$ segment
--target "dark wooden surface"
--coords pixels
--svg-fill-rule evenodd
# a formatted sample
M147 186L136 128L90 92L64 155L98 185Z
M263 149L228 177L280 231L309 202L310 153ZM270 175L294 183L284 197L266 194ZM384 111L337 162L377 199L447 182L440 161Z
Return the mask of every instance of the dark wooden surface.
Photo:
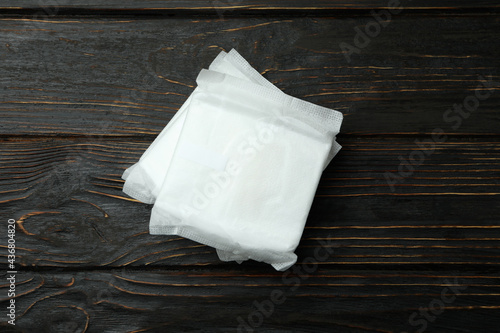
M2 332L236 332L239 321L258 311L255 302L267 302L275 290L287 297L254 331L261 332L420 332L500 332L500 107L500 5L495 1L402 1L404 9L348 62L339 45L343 42L354 45L355 29L373 21L369 11L387 9L389 1L128 1L5 1L0 4L0 191L2 250L0 294ZM299 248L296 269L308 268L316 250L326 246L331 252L326 260L315 260L311 274L275 272L271 266L255 262L221 263L212 248L178 237L148 235L150 208L121 193L121 172L136 161L193 90L196 75L220 51L235 48L262 74L287 93L341 111L346 116L338 140L344 148L323 174ZM7 325L7 219L17 219L17 326ZM385 178L388 172L397 174L400 160L418 148L414 140L429 140L437 128L447 135L416 169L391 187ZM461 124L442 118L448 109L474 94L482 77L491 78L490 95ZM452 283L461 288L457 296L429 320L410 318L420 311L431 311Z
M104 1L94 0L5 0L0 5L1 9L16 9L27 10L31 9L49 11L58 11L68 9L81 9L102 10L106 9L117 10L124 9L142 11L147 10L200 9L208 12L216 8L224 8L232 10L243 10L268 11L274 9L283 10L308 9L317 11L327 9L376 9L393 7L394 2L383 0L360 0L356 1L326 0L318 0L311 2L300 0L293 0L285 2L277 0L266 1L248 0L226 0L214 1L192 0L129 0L125 1L117 0L110 0ZM480 9L494 10L500 7L497 1L489 0L468 1L464 0L414 0L404 1L400 0L401 5L407 9L414 10L442 9L448 11L464 9Z

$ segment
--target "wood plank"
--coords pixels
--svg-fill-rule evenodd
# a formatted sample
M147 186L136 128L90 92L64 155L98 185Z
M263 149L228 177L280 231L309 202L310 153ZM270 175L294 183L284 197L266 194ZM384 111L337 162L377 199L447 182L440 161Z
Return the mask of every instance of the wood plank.
M387 0L369 0L345 1L317 0L313 2L300 0L292 0L285 3L277 0L264 2L253 0L222 0L218 1L196 0L144 0L130 0L126 1L112 0L103 1L95 0L84 1L80 0L75 1L61 0L44 1L36 0L7 0L2 2L0 10L15 9L40 9L45 10L49 13L58 12L68 8L83 9L110 9L115 10L122 9L145 10L170 10L183 9L212 10L218 8L228 11L255 11L272 10L287 11L291 9L308 10L332 9L336 10L355 9L392 8L394 3L398 3L407 9L444 9L448 11L456 9L499 8L498 2L491 0L477 0L473 2L446 0L418 0L394 2Z
M236 332L241 322L259 331L264 330L294 332L399 332L403 330L411 332L425 327L428 331L451 332L468 332L475 331L496 332L498 327L497 319L500 308L500 282L497 274L484 271L462 271L440 272L430 271L336 270L318 269L311 266L307 275L304 270L285 275L271 270L238 270L222 271L201 269L191 270L159 270L148 272L133 270L66 272L40 272L22 271L17 273L16 326L24 331L97 332L135 332L198 331ZM272 293L280 295L279 303L269 307ZM258 310L256 303L269 305L266 310ZM7 292L8 286L4 282L0 289L4 296ZM2 296L2 307L8 304ZM251 331L242 327L240 332ZM263 318L259 322L259 311Z
M356 26L362 28L375 20L368 17L352 18L273 18L205 19L173 18L162 20L130 18L55 18L47 21L18 18L0 18L1 71L0 120L0 136L80 136L89 135L136 136L149 140L159 132L192 92L197 74L202 67L206 67L219 51L235 48L269 79L288 94L344 112L345 117L342 134L428 134L438 127L450 134L498 135L498 108L500 97L500 22L496 16L430 17L423 15L414 17L398 16L348 62L340 43L354 44ZM473 97L481 79L490 77L493 82L487 89L491 92L467 118L456 113L446 113L455 104L461 105L469 95ZM401 31L416 31L412 37Z
M368 265L383 267L401 265L424 267L476 267L480 265L498 269L500 262L500 227L499 222L500 171L498 165L500 141L490 138L451 137L445 142L436 144L435 151L409 175L391 188L386 179L386 172L397 172L401 156L407 158L416 147L412 138L404 137L366 139L346 136L338 139L344 148L323 174L297 254L301 262L326 241L336 252L319 265L351 266ZM120 179L122 171L137 160L150 142L102 138L46 139L16 139L2 141L0 155L0 202L4 219L13 218L17 220L17 238L19 261L24 266L52 267L129 266L195 265L234 266L219 261L213 249L179 237L148 235L148 225L151 206L136 202L121 191L124 182ZM262 263L250 262L243 265L265 267Z
M466 3L448 0L414 0L348 62L339 43L354 43L356 31L374 20L369 11L387 8L389 0L292 2L221 1L61 1L8 0L0 3L0 209L2 220L17 219L16 327L0 321L1 332L235 332L243 320L248 327L239 331L308 332L497 332L500 309L500 232L499 103L500 77L498 2L487 0ZM277 272L268 265L251 261L240 264L219 262L213 249L180 237L148 235L148 223L151 206L138 203L121 192L123 170L137 160L193 89L196 73L220 51L236 47L256 68L287 93L342 111L346 117L339 140L344 148L324 173L298 250L299 261L291 273ZM491 93L467 119L443 118L448 109L473 95L482 77L492 76ZM6 251L1 251L0 307L9 303ZM257 302L269 305L270 294L281 292L287 299L267 314L259 315ZM447 137L423 152L415 140L430 140L435 129L442 129ZM412 170L402 169L401 159L424 157ZM0 232L7 233L5 222L1 224ZM319 259L318 250L329 255ZM454 282L456 297L449 291Z

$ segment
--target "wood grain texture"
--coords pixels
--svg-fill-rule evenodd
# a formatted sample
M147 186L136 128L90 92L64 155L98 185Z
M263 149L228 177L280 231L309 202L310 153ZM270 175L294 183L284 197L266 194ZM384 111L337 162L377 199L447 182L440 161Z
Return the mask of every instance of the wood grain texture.
M240 322L238 316L248 324L250 319L259 322L251 314L257 312L256 302L260 304L270 301L272 292L282 293L281 300L254 330L260 332L391 332L414 331L423 328L421 310L433 319L424 327L430 332L467 332L479 330L486 332L498 332L497 319L500 308L498 301L500 286L498 275L487 272L461 272L457 270L439 273L432 271L371 271L363 274L358 271L320 269L309 275L303 271L286 275L268 270L220 270L203 268L192 270L158 270L150 272L131 270L70 272L23 272L19 274L18 325L29 331L46 332L163 332L167 331L214 332L236 332ZM438 317L430 312L444 294L448 301ZM415 314L413 325L407 319ZM2 284L2 296L6 289ZM39 330L49 326L50 330Z
M338 10L349 9L360 9L367 10L384 8L389 9L393 7L393 2L386 0L335 1L327 0L306 1L295 0L284 2L275 0L271 1L241 0L222 0L218 1L212 0L130 0L126 1L112 0L103 1L95 0L86 1L80 0L51 0L7 0L2 2L0 10L15 9L32 9L45 10L49 13L57 13L67 8L86 9L108 9L117 10L121 9L136 10L161 10L194 9L207 11L214 10L218 8L230 11L265 11L274 10L289 11L294 9L303 10L309 10L334 9ZM410 9L443 9L448 11L456 9L474 9L481 8L494 9L500 6L495 0L460 1L454 0L402 0L398 2L404 7Z
M375 22L370 10L388 9L389 1L216 1L8 1L0 3L0 214L3 221L15 217L18 272L16 278L17 326L8 325L2 311L1 332L235 332L242 321L259 320L258 304L267 304L273 292L281 292L287 298L251 329L256 332L481 332L499 332L500 298L500 113L500 38L499 3L492 1L415 0L405 3L403 11L348 60L340 43L355 45L356 32ZM234 47L267 78L288 94L341 111L345 117L338 141L344 147L323 173L297 253L299 261L289 272L277 272L268 265L252 261L241 264L219 262L214 249L180 237L148 235L151 207L123 195L121 173L138 159L194 89L196 74L220 52ZM6 222L0 224L0 308L5 309L8 303ZM475 94L489 93L472 112L453 113L447 110L474 98ZM442 130L441 140L421 148L418 142L433 140L435 130ZM422 160L410 170L401 163L420 156ZM490 85L477 88L483 78L491 79Z
M400 161L397 156L408 156L416 147L411 138L357 138L346 136L338 139L344 148L323 174L298 252L300 258L311 256L322 240L339 247L335 255L320 263L324 265L388 265L403 264L465 266L485 265L498 270L500 263L500 227L499 223L500 171L498 165L500 142L486 139L450 138L447 142L436 145L435 150L411 175L397 183L392 191L384 175L388 172L397 173ZM139 203L122 192L121 172L138 159L149 143L136 140L130 143L116 139L44 139L4 141L0 155L2 210L18 220L18 240L22 247L18 253L24 266L86 267L91 266L226 265L218 260L213 249L179 237L148 235L148 225L151 206Z
M500 24L496 16L448 17L397 17L358 54L353 54L349 63L340 47L341 42L353 45L357 28L375 20L368 18L297 18L293 19L249 18L219 20L179 19L158 20L140 19L58 19L42 22L19 19L0 19L2 58L0 66L3 75L0 99L0 132L7 136L39 135L66 136L76 135L151 136L157 135L195 87L197 74L201 68L206 67L220 51L235 48L269 79L286 93L343 112L345 117L342 134L428 134L438 127L449 133L498 135L499 114L497 108L500 98ZM444 116L449 109L474 94L482 79L491 77L492 84L485 88L492 92L471 115L459 122Z

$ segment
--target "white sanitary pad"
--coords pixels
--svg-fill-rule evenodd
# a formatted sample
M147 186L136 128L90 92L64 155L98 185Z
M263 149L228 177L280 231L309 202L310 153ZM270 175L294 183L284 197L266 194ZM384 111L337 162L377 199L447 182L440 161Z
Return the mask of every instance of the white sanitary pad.
M187 108L191 100L190 96L150 146L141 157L139 161L124 171L122 177L125 181L123 192L143 203L153 204L158 194L178 140L179 135L183 126ZM252 81L279 91L279 90L262 76L254 69L233 49L228 53L222 51L215 59L210 66L210 69Z
M300 239L321 172L342 147L334 140L342 121L342 113L311 104L284 94L252 68L234 49L227 54L222 51L210 66L210 71L202 70L197 80L198 86L138 162L124 172L122 177L126 180L123 191L146 204L156 202L151 217L150 234L176 234L215 247L220 259L241 261L251 259L269 263L279 270L285 270L296 262L294 251Z
M202 70L197 79L198 89L191 97L188 113L158 197L153 208L150 224L150 234L177 234L216 248L231 259L252 259L269 263L278 270L287 269L297 261L294 251L299 243L319 179L330 154L335 136L339 131L342 118L341 113L303 101L272 89L226 74L214 71Z

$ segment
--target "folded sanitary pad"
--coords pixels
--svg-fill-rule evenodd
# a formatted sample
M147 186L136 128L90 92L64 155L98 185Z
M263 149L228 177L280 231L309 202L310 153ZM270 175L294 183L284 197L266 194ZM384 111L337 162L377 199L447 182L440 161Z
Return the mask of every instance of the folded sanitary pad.
M187 109L191 100L190 96L150 146L141 157L139 161L124 171L122 178L126 181L122 190L130 196L145 203L153 204L158 194L169 164L185 119ZM213 70L228 74L258 83L273 89L279 90L262 76L254 69L233 49L228 53L222 51L215 59L212 63L209 68Z
M321 173L340 148L334 139L340 129L343 114L284 94L252 68L235 50L227 54L221 53L207 70L202 70L197 79L198 86L176 115L135 165L124 172L124 192L146 203L154 203L150 224L150 234L179 235L216 248L220 259L241 261L251 259L268 263L278 270L285 270L295 263L297 258L294 252L300 240Z

